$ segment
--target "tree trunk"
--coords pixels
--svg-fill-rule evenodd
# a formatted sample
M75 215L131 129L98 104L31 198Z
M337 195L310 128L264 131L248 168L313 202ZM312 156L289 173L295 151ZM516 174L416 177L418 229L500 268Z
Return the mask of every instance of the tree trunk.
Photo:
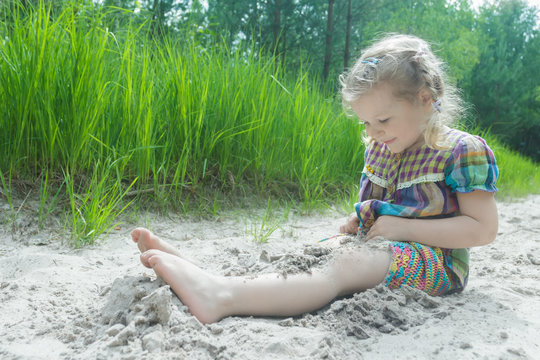
M323 73L323 80L327 80L329 75L331 57L331 53L333 29L333 10L334 0L328 0L328 10L327 27L326 38L325 53Z
M253 44L258 44L259 46L261 42L260 35L260 31L257 31L257 27L260 23L259 15L258 2L257 0L252 0L251 4L252 10L249 16L249 20L247 23L247 27L245 30L248 39L247 43L250 47Z
M278 54L279 42L280 33L281 29L281 16L282 0L275 0L274 3L274 8L273 19L274 17L273 26L273 50L275 54Z
M152 23L153 31L152 31L155 35L158 30L159 26L159 17L158 12L159 0L154 0L153 2L153 6L152 11L153 9L152 20L153 21Z
M348 67L349 60L350 56L350 37L351 33L352 13L352 0L349 0L348 3L347 15L346 36L345 42L344 59L344 69L347 69Z

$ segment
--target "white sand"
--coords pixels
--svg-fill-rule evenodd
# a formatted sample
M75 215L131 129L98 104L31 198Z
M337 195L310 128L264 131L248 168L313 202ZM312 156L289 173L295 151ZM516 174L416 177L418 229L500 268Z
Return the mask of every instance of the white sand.
M292 318L231 317L209 326L202 325L191 316L169 289L138 261L138 250L128 236L133 225L124 225L107 236L103 243L78 250L62 245L53 225L39 231L36 224L36 212L31 202L19 211L16 229L6 222L0 224L0 359L358 359L478 359L539 359L540 348L540 195L510 203L500 203L500 228L498 237L492 245L472 250L470 285L462 294L433 298L411 289L393 291L380 287L336 301L317 312ZM179 219L148 217L147 226L158 235L174 243L187 255L201 262L207 269L220 274L238 275L288 269L318 262L326 255L311 252L304 255L304 249L313 250L316 241L336 232L344 218L336 213L307 217L294 215L275 232L267 244L254 244L244 215L229 213L220 221L189 222ZM7 216L7 204L0 198L0 217Z

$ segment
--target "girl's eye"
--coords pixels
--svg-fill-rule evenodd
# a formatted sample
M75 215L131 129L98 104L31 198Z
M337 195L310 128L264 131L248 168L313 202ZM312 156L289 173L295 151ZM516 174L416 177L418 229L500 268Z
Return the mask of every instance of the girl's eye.
M387 118L385 119L379 120L379 123L385 123L391 118Z

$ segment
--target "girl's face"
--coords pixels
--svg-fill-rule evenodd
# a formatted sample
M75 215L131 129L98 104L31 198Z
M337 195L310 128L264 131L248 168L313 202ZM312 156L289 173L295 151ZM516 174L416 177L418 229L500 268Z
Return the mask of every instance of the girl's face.
M427 91L421 91L418 96L417 102L414 104L404 99L396 98L393 94L393 87L388 84L379 84L355 101L350 104L354 111L365 126L367 134L373 139L378 142L386 144L389 149L392 153L400 153L404 151L413 149L424 144L424 137L423 133L431 112L431 97Z

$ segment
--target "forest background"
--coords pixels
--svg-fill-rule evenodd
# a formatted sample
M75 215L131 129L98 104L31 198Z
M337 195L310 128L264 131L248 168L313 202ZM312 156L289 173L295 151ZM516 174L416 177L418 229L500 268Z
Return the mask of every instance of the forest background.
M246 199L264 199L267 209L261 225L270 220L272 203L305 210L338 204L343 209L349 208L356 198L362 167L363 145L360 139L362 128L355 119L345 115L338 95L338 75L351 66L360 50L385 33L410 33L426 39L448 66L449 74L471 106L460 126L486 137L495 152L502 172L499 186L504 197L519 196L540 190L540 125L540 46L538 9L521 0L498 0L475 9L468 0L393 1L387 0L267 0L209 1L140 0L69 1L5 0L0 3L0 196L10 205L2 211L1 223L16 225L17 212L33 194L38 198L37 220L43 225L60 210L65 227L76 245L90 243L113 226L115 220L128 206L201 213L216 216L227 206L246 206Z

